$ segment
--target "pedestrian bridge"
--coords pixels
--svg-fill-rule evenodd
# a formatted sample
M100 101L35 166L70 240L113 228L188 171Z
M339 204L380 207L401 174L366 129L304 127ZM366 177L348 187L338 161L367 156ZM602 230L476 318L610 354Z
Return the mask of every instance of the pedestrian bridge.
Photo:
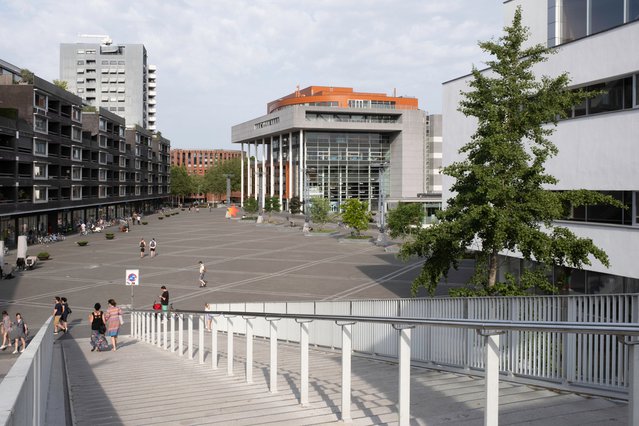
M9 388L16 397L1 401L0 424L56 424L56 412L67 413L74 424L324 424L347 421L356 424L445 424L456 425L559 424L566 425L639 424L636 410L637 352L631 343L639 333L637 325L619 322L584 322L451 318L455 315L409 316L420 302L380 301L396 315L363 315L359 305L364 302L214 305L212 331L205 331L206 312L174 312L167 314L139 311L130 313L131 336L123 338L117 352L91 352L88 339L61 340L69 405L67 409L52 395L66 392L48 392L53 360L51 322L47 322L1 385L2 396ZM556 376L557 370L570 377L579 376L574 382ZM503 312L492 299L493 312ZM455 359L463 359L466 365L456 365ZM528 374L512 373L523 367ZM562 306L572 302L562 298Z

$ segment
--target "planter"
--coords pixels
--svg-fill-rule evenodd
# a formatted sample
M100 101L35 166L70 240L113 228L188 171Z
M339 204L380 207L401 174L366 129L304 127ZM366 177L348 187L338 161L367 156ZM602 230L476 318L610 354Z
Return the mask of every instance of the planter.
M88 241L77 241L77 244L80 246L84 246L88 245Z
M163 216L159 216L158 219L158 220L162 220L165 218Z
M105 236L106 239L110 240L114 239L114 234L112 233L106 233Z
M41 252L37 254L37 258L42 261L47 260L50 258L50 254L47 252Z
M149 223L146 221L142 221L142 223L141 221L142 225L146 225Z

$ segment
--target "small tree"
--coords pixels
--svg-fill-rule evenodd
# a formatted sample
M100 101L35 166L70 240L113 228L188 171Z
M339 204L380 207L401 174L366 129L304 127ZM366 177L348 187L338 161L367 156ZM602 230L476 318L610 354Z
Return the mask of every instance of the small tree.
M423 207L421 203L404 203L400 202L397 207L388 213L387 224L392 238L404 237L418 231L421 227L425 216Z
M61 80L55 79L52 81L55 86L60 88L64 90L68 90L68 82L64 80Z
M258 210L258 204L257 199L251 197L247 197L244 201L244 211L249 214L255 214Z
M354 230L354 235L359 236L363 230L368 229L368 226L371 215L368 209L368 204L357 199L348 199L342 204L343 211L342 216L343 222Z
M289 205L289 209L291 214L299 214L301 211L301 203L299 197L291 197Z
M185 197L191 193L191 181L189 177L185 166L174 166L170 168L171 184L171 194L178 197L178 203L181 196L183 202Z
M20 70L20 75L22 82L29 84L34 84L34 81L35 77L33 72L32 72L28 69L25 68Z
M329 200L321 197L311 197L310 216L312 221L317 224L319 229L328 221L330 209L330 204Z
M270 219L270 217L272 212L280 210L280 206L278 197L273 196L275 197L265 197L264 206L264 210L268 215Z

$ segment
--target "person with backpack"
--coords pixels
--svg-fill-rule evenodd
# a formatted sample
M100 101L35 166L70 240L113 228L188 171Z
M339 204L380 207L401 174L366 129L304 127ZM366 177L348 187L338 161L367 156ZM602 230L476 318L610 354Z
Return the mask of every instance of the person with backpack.
M140 258L144 258L145 253L146 243L144 239L145 238L141 238L139 245L140 249Z
M67 299L66 297L61 297L62 307L63 308L61 317L60 318L60 325L62 330L66 333L68 332L68 325L67 321L68 315L72 312L68 304Z
M15 340L13 354L17 354L20 341L22 344L22 348L19 352L23 353L26 347L26 337L28 334L28 329L25 322L20 313L16 313L16 319L13 323L11 331L11 340Z
M96 350L101 351L108 350L108 344L106 340L104 335L106 331L106 326L103 312L99 309L101 309L101 303L95 303L94 307L94 311L89 315L88 319L91 325L92 334L91 335L90 343L92 347L91 352Z
M150 251L151 257L154 257L156 255L156 251L157 243L155 239L153 237L149 244Z

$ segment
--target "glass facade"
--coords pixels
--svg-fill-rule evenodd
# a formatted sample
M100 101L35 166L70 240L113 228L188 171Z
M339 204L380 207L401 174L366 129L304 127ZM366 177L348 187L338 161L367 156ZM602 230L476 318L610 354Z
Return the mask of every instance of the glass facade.
M371 209L376 209L380 185L380 171L390 158L390 138L389 134L371 133L349 133L309 132L305 134L306 156L306 171L308 179L308 196L321 196L329 199L333 210L337 210L343 201L350 198L355 198L368 202ZM381 179L385 188L385 194L388 194L389 178L389 170L387 169Z

